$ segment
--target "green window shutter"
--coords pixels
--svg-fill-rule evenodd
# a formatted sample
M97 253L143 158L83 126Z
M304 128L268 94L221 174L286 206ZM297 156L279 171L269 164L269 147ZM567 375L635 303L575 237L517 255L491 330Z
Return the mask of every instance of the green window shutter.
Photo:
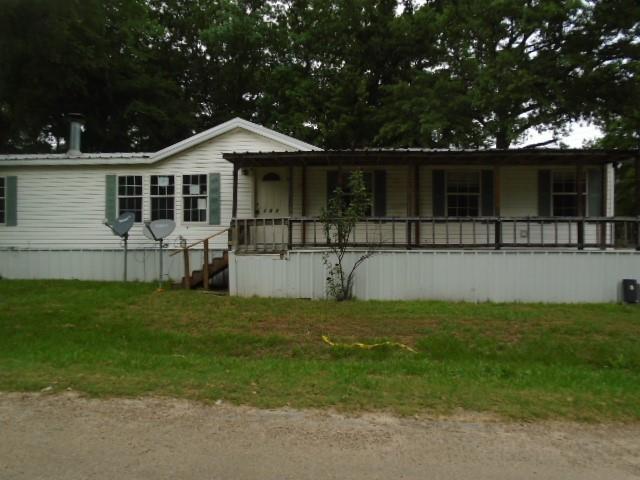
M338 186L338 171L327 171L326 182L326 201L327 207L329 201L333 195L335 191Z
M209 225L221 225L221 188L220 173L209 173Z
M481 173L481 216L493 216L495 212L494 178L494 172L491 170L483 170Z
M432 170L432 204L433 216L440 217L445 216L445 194L446 190L445 179L445 172L442 170Z
M602 190L603 186L602 169L590 169L587 171L588 181L588 197L587 201L588 205L587 212L589 216L605 216L605 209L603 209L602 200Z
M106 175L105 180L105 216L108 222L111 223L115 221L117 217L117 175Z
M6 178L6 183L5 196L6 194L5 205L6 210L5 217L5 224L8 226L17 226L17 176L10 176Z
M386 170L376 170L374 173L374 217L385 217L386 215L387 192L386 181Z
M551 216L551 170L539 170L538 175L538 215L543 217L547 216Z

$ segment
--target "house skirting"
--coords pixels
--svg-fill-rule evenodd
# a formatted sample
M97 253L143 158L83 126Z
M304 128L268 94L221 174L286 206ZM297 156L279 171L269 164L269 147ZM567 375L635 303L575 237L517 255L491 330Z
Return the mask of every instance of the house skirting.
M414 250L400 251L386 250L377 253L360 266L355 277L354 294L358 299L394 299L398 300L425 299L480 302L616 302L620 300L621 280L625 278L640 278L640 251L510 251ZM323 252L316 250L295 250L281 255L263 254L230 254L229 278L230 294L241 296L285 297L319 299L326 298L326 269L322 260ZM354 261L359 253L347 253L347 264Z
M123 280L124 262L124 249L93 249L89 250L67 249L0 249L0 277L10 279L71 279L105 281L119 281ZM128 249L128 281L157 281L159 270L159 249ZM184 273L183 254L171 255L176 249L163 250L163 264L164 280L180 281ZM191 249L190 265L195 269L203 262L202 250ZM221 252L214 252L215 256L221 255Z

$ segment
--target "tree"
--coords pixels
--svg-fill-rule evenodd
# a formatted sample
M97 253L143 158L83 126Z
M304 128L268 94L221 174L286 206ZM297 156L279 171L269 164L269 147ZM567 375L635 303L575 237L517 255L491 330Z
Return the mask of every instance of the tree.
M47 2L32 0L7 0L0 5L0 98L0 123L0 148L6 151L22 152L51 150L51 145L60 152L67 149L62 140L67 135L68 127L64 115L70 112L80 112L87 116L87 128L83 138L83 148L87 151L105 151L156 150L191 133L189 126L194 116L190 109L184 108L178 86L171 78L171 72L163 69L156 46L165 31L153 17L145 0L118 0L110 2L54 0Z
M404 46L405 31L400 23L402 18L411 14L411 9L406 7L402 16L397 15L398 0L286 0L277 12L278 40L272 68L264 83L264 97L258 100L265 123L327 148L356 148L370 146L380 126L376 112L380 106L383 86L394 82L398 73L410 69Z
M329 295L339 301L350 300L353 296L353 289L354 275L358 267L372 255L373 251L369 250L359 256L353 263L350 269L346 264L345 257L357 223L363 219L371 206L371 197L366 188L362 171L354 171L349 176L346 190L339 186L334 190L333 195L329 198L327 207L320 216L328 246L328 250L323 256L323 261L328 270L327 287Z
M602 7L608 4L625 4L632 18L627 24L638 24L637 7L631 8L630 2L603 2L538 0L442 1L434 0L423 5L412 18L411 29L415 47L411 77L386 88L387 96L382 110L383 126L376 138L376 143L390 145L440 147L487 147L508 148L530 128L562 130L569 122L594 111L596 99L592 94L596 87L602 92L614 85L614 76L605 74L611 61L628 42L613 48L621 31L619 23L611 20L612 12L623 12L625 8Z

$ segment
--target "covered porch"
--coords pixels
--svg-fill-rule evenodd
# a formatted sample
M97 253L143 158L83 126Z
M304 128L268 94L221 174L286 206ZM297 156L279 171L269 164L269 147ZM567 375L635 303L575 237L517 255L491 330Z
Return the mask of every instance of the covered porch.
M622 162L634 162L636 174L636 204L640 215L640 158L637 151L542 149L516 150L481 150L455 151L423 150L379 150L236 153L224 154L225 158L233 163L233 198L230 242L235 253L270 253L301 249L320 249L327 246L324 228L318 217L336 186L344 186L351 171L362 170L371 197L370 211L356 226L350 242L353 247L372 249L601 249L640 249L640 217L615 217L614 206L615 166Z

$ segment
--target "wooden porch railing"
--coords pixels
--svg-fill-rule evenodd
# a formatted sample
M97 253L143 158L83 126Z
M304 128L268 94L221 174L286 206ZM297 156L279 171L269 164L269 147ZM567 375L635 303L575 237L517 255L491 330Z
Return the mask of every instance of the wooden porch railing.
M209 289L209 281L208 283L209 275L209 240L229 231L232 228L227 228L223 230L197 241L183 247L181 249L171 253L170 256L177 255L181 250L183 254L184 268L183 287L187 289L191 288L190 250L192 248L202 243L203 245L203 265L202 270L203 286L205 289Z
M640 217L385 217L368 217L358 222L352 233L350 245L354 247L379 248L403 248L407 249L432 248L500 249L505 248L563 248L590 249L631 248L640 250ZM327 247L327 242L323 223L316 217L284 217L280 218L259 218L233 219L231 225L231 239L233 248L237 251L278 252L299 248Z

